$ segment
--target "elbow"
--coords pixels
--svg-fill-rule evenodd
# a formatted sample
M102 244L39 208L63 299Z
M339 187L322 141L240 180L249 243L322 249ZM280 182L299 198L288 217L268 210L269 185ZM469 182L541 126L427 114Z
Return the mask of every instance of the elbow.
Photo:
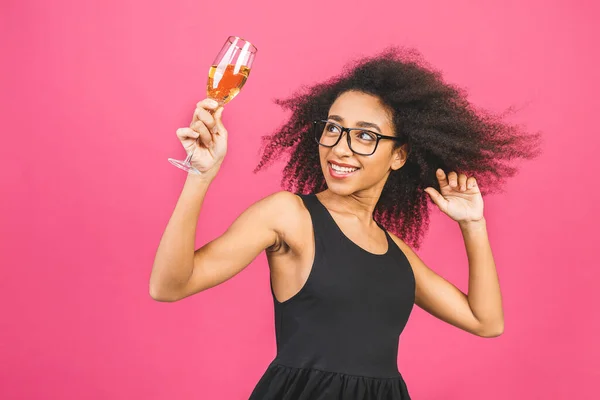
M502 322L491 325L483 327L479 333L479 336L486 338L494 338L502 335L504 331L504 321L500 321Z
M165 290L157 285L150 284L149 289L149 294L152 299L159 302L173 302L177 301L182 298L171 291Z

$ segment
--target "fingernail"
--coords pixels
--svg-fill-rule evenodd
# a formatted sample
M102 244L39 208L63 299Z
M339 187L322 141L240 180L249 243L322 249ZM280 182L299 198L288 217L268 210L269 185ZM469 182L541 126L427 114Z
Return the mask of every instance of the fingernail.
M218 102L212 99L210 99L210 105L214 107L216 107L220 104Z

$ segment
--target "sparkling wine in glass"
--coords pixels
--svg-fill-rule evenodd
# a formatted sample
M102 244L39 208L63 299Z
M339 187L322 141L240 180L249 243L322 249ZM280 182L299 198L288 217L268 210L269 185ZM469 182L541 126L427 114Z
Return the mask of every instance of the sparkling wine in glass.
M207 85L207 97L217 101L221 106L227 103L236 96L244 85L249 75L252 64L257 51L256 47L249 42L236 36L230 36L227 40L218 54L209 70L209 75ZM189 153L186 159L182 161L169 158L168 160L174 165L190 173L201 174L198 170L192 166L190 162L194 152L195 146Z

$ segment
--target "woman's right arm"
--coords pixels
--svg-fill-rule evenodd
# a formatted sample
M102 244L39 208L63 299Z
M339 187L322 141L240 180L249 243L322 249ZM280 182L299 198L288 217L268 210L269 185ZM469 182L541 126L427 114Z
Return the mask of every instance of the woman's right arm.
M247 266L264 250L278 243L283 221L281 216L290 212L290 206L297 201L294 195L284 191L273 194L253 204L242 213L222 235L194 251L194 243L199 212L209 184L190 175L162 238L157 252L150 280L150 294L155 300L172 302L179 300L222 283L239 273Z
M285 225L284 216L290 214L289 206L297 203L296 196L288 192L277 192L253 204L238 217L223 235L195 250L196 227L203 202L210 184L216 175L226 152L227 133L221 121L221 110L216 110L216 105L205 99L198 104L190 128L178 129L178 136L188 152L194 147L194 155L191 162L202 173L198 175L189 174L175 208L161 239L155 258L150 279L149 289L151 297L159 301L176 301L224 282L243 270L262 251L276 244Z

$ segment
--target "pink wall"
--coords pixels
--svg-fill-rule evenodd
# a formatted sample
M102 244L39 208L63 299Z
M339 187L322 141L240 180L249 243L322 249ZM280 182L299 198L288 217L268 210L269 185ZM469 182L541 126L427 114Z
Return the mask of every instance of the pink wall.
M224 117L230 133L229 154L203 208L198 245L220 234L246 206L278 188L280 165L256 176L251 172L257 161L261 135L271 132L285 117L272 100L337 72L348 59L377 52L390 44L414 46L451 81L468 89L474 103L499 111L515 104L520 110L515 119L545 133L544 156L523 166L520 174L507 185L505 194L486 198L486 215L505 298L506 332L497 339L480 339L447 325L416 309L400 342L399 366L415 399L593 399L600 379L598 332L596 246L599 195L597 170L592 169L598 147L598 53L598 6L589 1L362 1L252 1L203 2L184 0L151 3L137 0L74 1L4 0L0 6L0 119L1 123L0 282L0 399L246 399L275 353L272 305L264 254L231 281L178 303L164 304L149 299L148 279L158 242L186 176L165 159L184 155L175 135L176 128L188 124L196 101L204 97L208 66L227 35L236 34L255 42L260 51L244 92L229 105ZM420 255L430 266L464 290L467 283L466 257L457 225L436 212Z

